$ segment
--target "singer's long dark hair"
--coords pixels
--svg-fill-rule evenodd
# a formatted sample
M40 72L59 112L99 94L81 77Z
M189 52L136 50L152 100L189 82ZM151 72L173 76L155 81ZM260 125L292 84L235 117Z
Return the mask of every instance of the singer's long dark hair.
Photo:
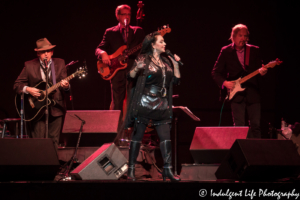
M142 44L142 48L141 49L140 54L153 55L153 51L152 44L155 44L157 40L157 36L162 34L158 33L160 32L155 32L148 34L145 38Z

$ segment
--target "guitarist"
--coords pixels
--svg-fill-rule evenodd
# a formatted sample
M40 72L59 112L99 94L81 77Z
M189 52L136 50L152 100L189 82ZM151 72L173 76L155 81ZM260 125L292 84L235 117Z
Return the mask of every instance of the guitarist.
M231 37L232 44L223 47L216 62L212 71L212 76L214 80L220 88L230 90L234 88L235 84L235 80L239 78L243 75L248 74L258 69L260 74L263 75L267 74L267 69L263 67L259 55L259 47L247 44L249 37L249 32L247 26L242 24L237 24L232 28ZM247 138L261 138L260 122L261 114L260 96L257 76L250 79L241 86L247 89L241 92L238 92L231 100L231 106L234 126L245 126L245 113L247 112L250 123L250 127Z
M102 58L102 62L105 64L110 65L111 63L107 55L110 55L117 51L121 46L126 45L129 49L134 47L141 43L145 37L144 32L142 28L137 26L129 26L131 18L131 7L127 5L121 5L116 8L115 13L116 17L119 22L119 24L113 27L107 29L104 34L103 38L101 42L96 49L95 54L98 58ZM133 64L138 52L134 55L129 56L127 68L122 70L119 70L114 77L110 80L111 86L111 90L112 100L110 108L112 110L121 110L121 114L118 129L122 123L123 111L123 102L126 96L127 91L130 89L127 83L126 74L131 68ZM125 26L125 19L127 22L127 26ZM125 28L127 28L127 33L126 35Z
M65 66L65 60L58 58L52 58L53 52L53 48L57 45L52 45L45 37L36 41L37 48L34 49L37 53L38 58L25 62L25 65L22 71L16 80L14 84L14 90L20 95L23 91L25 94L29 94L35 97L40 97L39 89L35 88L34 86L43 81L46 82L46 68L49 68L49 73L48 74L50 83L53 83L53 77L56 77L56 82L61 81L61 86L54 92L53 98L56 103L54 107L49 107L49 119L48 126L49 138L52 138L56 148L58 147L59 138L60 132L62 128L63 120L66 108L65 102L65 98L64 93L69 90L70 86L68 82L62 79L67 78L67 72ZM45 114L42 118L36 121L31 121L29 125L32 138L45 138L45 132L46 134L45 126ZM44 59L47 59L48 66L45 66ZM55 72L50 69L53 67ZM51 94L48 95L51 97ZM25 114L26 116L26 109Z

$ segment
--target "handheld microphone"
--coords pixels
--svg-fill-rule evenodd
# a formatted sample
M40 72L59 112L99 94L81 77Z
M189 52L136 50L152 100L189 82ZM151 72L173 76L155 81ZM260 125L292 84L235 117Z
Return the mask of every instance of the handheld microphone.
M127 25L127 19L124 19L125 28Z
M174 55L170 52L171 51L167 49L165 52L165 53L171 57L181 66L183 66L183 63L179 60L180 61L176 61Z

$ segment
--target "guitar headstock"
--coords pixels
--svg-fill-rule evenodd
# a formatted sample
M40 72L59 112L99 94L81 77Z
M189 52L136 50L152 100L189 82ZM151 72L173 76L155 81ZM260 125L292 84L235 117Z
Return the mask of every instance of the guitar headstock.
M277 65L279 65L284 61L280 61L280 59L276 58L276 60L274 61L269 62L266 66L265 64L265 68L273 68Z
M280 61L280 59L276 58L276 60L274 60L278 63L276 64L279 65L284 61Z
M79 79L86 77L87 73L88 75L87 71L88 71L86 66L82 67L79 67L76 72L77 76L78 74Z
M169 27L169 23L168 25L165 25L160 28L158 28L158 32L163 36L167 33L170 33L171 32L171 28Z

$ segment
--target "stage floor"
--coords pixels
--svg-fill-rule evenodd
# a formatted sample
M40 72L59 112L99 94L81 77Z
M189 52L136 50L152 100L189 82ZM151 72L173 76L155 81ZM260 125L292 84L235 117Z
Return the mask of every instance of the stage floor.
M49 181L17 182L4 182L0 183L1 199L20 199L25 200L30 199L49 199L53 200L60 199L80 199L84 200L89 199L170 199L255 199L299 199L300 193L299 181L275 182L240 182L218 181L188 181L174 182L150 179L144 179L133 182L121 179L114 181L103 181L99 180L91 181Z

